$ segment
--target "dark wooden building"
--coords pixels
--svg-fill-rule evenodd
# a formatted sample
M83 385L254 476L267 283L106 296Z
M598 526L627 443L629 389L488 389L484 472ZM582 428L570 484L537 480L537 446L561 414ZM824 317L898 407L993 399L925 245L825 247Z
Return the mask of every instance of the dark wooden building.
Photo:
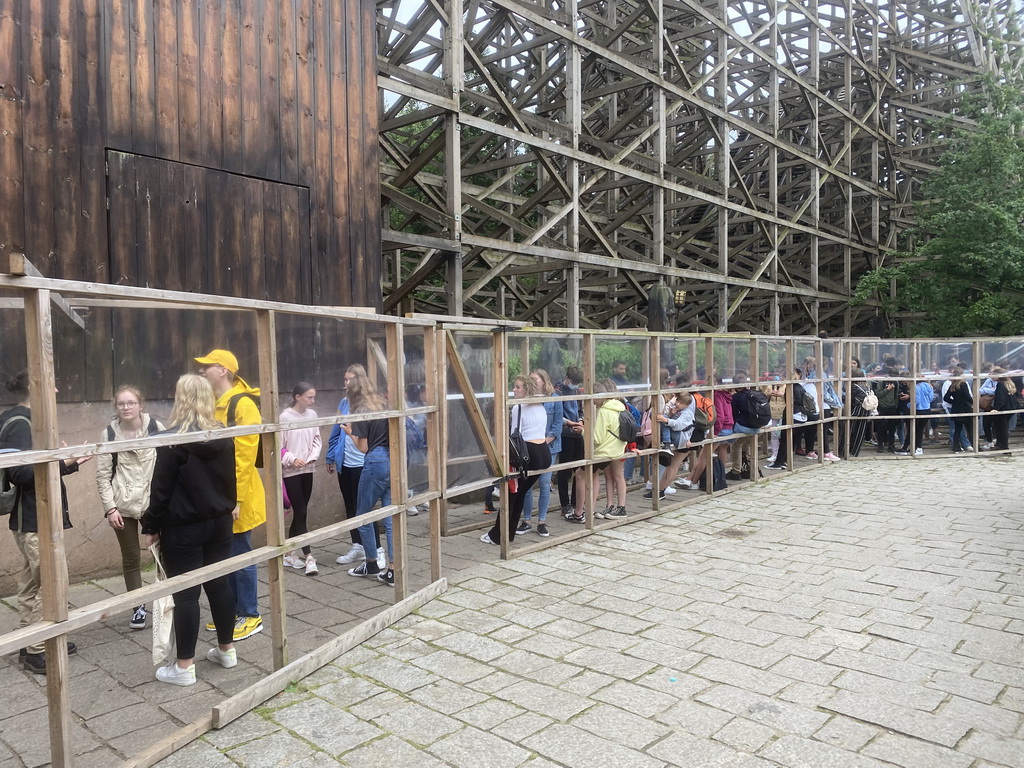
M107 282L321 305L380 306L380 234L374 5L364 0L0 0L0 255L23 251L46 277ZM154 316L132 323L113 311L91 311L87 331L60 341L58 359L63 394L79 400L107 397L115 379L148 380L154 345L179 373L182 359L211 346L245 347L248 333L229 318L175 320L169 327ZM5 332L4 350L15 353L18 341Z

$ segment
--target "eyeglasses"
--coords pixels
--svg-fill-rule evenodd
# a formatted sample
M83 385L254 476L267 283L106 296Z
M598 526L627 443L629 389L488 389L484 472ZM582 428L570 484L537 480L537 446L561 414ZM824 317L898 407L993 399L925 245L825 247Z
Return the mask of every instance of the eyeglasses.
M139 405L139 401L131 401L127 402L120 402L116 403L116 408L122 409L131 408Z

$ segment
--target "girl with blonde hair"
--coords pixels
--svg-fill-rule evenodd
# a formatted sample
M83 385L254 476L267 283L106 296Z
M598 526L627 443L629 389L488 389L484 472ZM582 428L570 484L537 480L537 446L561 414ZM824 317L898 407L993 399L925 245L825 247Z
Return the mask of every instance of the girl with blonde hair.
M548 420L544 405L539 403L513 405L510 412L510 433L518 429L526 443L529 456L527 471L532 472L548 468L551 463L551 456L546 435ZM508 523L509 541L514 541L524 507L527 493L539 479L539 475L534 474L518 478L516 490L511 496ZM539 392L533 379L528 376L519 376L514 380L513 399L529 398L538 396ZM480 537L481 542L498 545L501 541L500 517L491 529Z
M149 506L142 518L142 530L150 547L159 542L167 575L171 577L230 558L232 543L232 525L238 512L235 470L235 448L233 439L197 435L197 441L158 448L151 487ZM175 592L173 620L178 660L156 670L156 679L164 683L186 686L196 683L194 657L198 637L200 585ZM207 432L223 426L214 419L215 399L211 384L202 375L187 374L178 379L169 425L170 431L180 433ZM209 601L219 644L208 651L207 659L226 668L234 667L238 662L233 640L235 621L235 601L228 574L201 584Z
M545 436L551 456L550 463L555 464L561 448L562 425L564 413L561 401L554 400L543 404L547 417ZM546 520L550 499L552 472L547 472L539 476L537 483L538 493L537 535L545 537L550 535L546 524ZM554 398L558 396L547 370L537 368L531 372L530 377L537 388L539 394ZM527 491L522 520L516 530L518 535L531 531L531 518L533 506L533 488Z
M358 484L356 507L356 516L368 514L379 500L382 506L391 506L390 473L389 419L380 418L367 421L343 424L341 428L352 440L356 448L364 454L364 463ZM390 587L394 587L393 555L393 532L392 517L383 518L386 535L387 551L383 571L377 557L372 556L375 551L374 523L368 523L358 528L365 562L348 570L349 575L356 577L374 577L377 581ZM350 414L371 413L386 410L388 404L364 371L356 371L348 382L347 389Z

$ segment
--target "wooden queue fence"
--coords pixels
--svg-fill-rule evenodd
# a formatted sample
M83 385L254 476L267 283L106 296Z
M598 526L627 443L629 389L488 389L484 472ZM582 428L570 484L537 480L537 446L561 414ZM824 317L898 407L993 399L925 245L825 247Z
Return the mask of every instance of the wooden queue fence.
M438 454L428 453L429 489L409 497L406 468L406 417L424 415L428 441L439 444L439 417L435 376L425 377L422 405L406 408L403 346L406 332L422 333L424 369L434 371L439 343L433 321L381 316L369 309L320 307L43 278L23 257L14 257L0 282L5 309L23 309L32 406L32 450L0 455L0 467L30 464L35 466L42 591L42 621L0 636L0 654L10 653L31 644L44 641L47 661L46 680L51 761L54 766L69 766L73 762L67 638L73 633L138 605L254 564L265 563L269 571L270 624L274 672L135 757L128 764L139 766L151 765L208 730L221 727L414 610L445 590L448 584L442 574L439 517ZM230 437L261 433L267 508L266 545L248 553L73 610L68 609L69 578L67 568L57 461L130 449L159 447L218 437ZM76 310L84 306L130 309L227 310L255 315L262 425L232 427L205 433L166 434L123 441L62 447L58 436L53 311L54 307L84 329L88 324ZM283 315L370 324L385 332L367 353L380 367L374 372L388 383L388 410L382 413L319 418L291 424L291 428L329 426L383 417L390 419L391 493L394 503L354 519L335 523L290 539L286 538L281 491L280 434L290 426L278 423L277 321ZM293 549L339 537L360 526L391 516L394 523L395 604L297 660L289 656L282 557ZM430 578L427 586L410 594L407 583L408 535L404 511L414 503L430 507Z
M23 257L14 256L0 282L6 308L23 308L32 408L33 451L0 455L0 467L33 463L36 473L42 582L42 621L0 636L0 653L9 653L35 642L45 642L47 657L47 701L52 765L72 765L67 636L137 605L253 564L265 563L268 567L274 672L132 759L129 765L149 766L209 730L225 725L446 590L441 557L441 538L492 525L492 519L456 517L461 501L496 484L501 490L501 558L516 557L734 490L713 491L713 484L687 501L663 501L654 493L648 509L630 512L628 519L598 521L589 513L585 524L549 539L512 548L508 538L508 414L511 379L546 364L557 383L569 363L580 366L584 378L582 394L560 400L581 400L585 423L595 423L595 382L606 376L613 359L627 359L634 368L623 395L645 406L685 388L704 392L737 387L731 380L736 371L747 371L751 386L781 386L791 414L794 371L806 357L833 361L833 386L850 404L855 380L849 375L849 358L876 359L895 352L909 367L908 382L950 378L934 361L946 355L974 361L969 378L974 394L986 377L977 370L983 359L1015 363L1024 357L1024 339L930 340L901 341L752 336L743 334L701 335L540 328L459 318L416 315L401 318L379 315L369 309L322 307L43 278ZM268 543L252 552L70 611L57 461L76 457L255 433L263 434ZM226 310L254 315L263 424L188 435L166 435L63 448L58 437L52 313L55 308L82 329L89 323L75 310L84 306L144 309ZM286 537L281 495L280 434L290 426L278 423L277 321L286 316L373 324L376 332L367 334L365 353L369 375L388 384L388 411L371 415L330 416L301 422L302 428L385 417L391 421L391 504L357 519L338 522L290 539ZM282 557L290 550L344 535L360 525L392 516L394 527L395 604L297 660L289 656ZM427 587L409 594L406 508L415 504L429 507L430 578ZM422 415L426 420L426 489L409 494L406 419ZM406 400L406 334L422 334L423 400L412 406ZM853 417L845 407L814 423L819 446L825 429L831 427L844 449L848 448ZM594 436L584 431L585 459L555 464L551 470L572 469L593 464ZM794 440L789 439L786 472L773 473L770 479L823 466L823 458L794 467ZM659 373L672 361L691 380L689 386L666 386ZM596 508L597 485L587 472L581 493L589 511ZM917 416L915 388L911 385L911 413L900 419L946 419L942 412ZM759 449L750 455L751 481L761 483ZM700 446L710 460L714 447L729 437L709 438ZM636 453L657 466L657 443ZM455 476L460 464L475 467L471 478ZM973 419L974 447L978 449L978 419ZM706 374L717 369L723 374L719 384ZM788 421L776 429L791 431L800 425ZM521 402L545 402L550 398L536 397ZM911 431L911 453L918 446Z
M668 508L676 508L735 490L714 491L712 482L701 493L665 500L654 494L647 509L630 509L627 519L599 521L589 513L585 523L559 535L511 547L507 537L508 481L509 392L513 379L543 365L545 345L556 344L561 369L549 371L559 383L564 366L571 362L583 370L582 394L553 400L580 400L585 423L595 423L595 382L606 377L612 361L629 358L638 367L630 372L634 383L619 390L643 412L647 403L657 403L685 388L712 396L716 389L736 390L732 378L738 370L746 373L751 387L778 388L784 392L786 413L793 414L793 386L801 381L794 372L810 357L816 361L819 413L823 414L820 372L827 359L832 370L829 381L844 406L810 423L816 432L816 446L822 446L825 430L831 430L831 450L853 460L873 460L876 451L862 447L858 457L850 457L851 426L859 421L877 425L885 418L905 420L911 457L919 446L913 425L918 419L944 426L949 416L936 404L930 413L918 415L915 384L923 380L940 385L953 377L943 366L954 356L974 363L965 377L975 395L974 417L982 417L977 394L987 375L979 370L984 361L1002 364L1010 376L1020 376L1024 367L1024 338L895 340L882 339L753 336L748 334L685 334L540 328L511 323L495 327L494 321L437 316L413 315L437 321L451 380L458 383L457 391L444 398L441 423L449 423L457 406L462 408L479 451L456 457L450 451L448 430L442 433L444 462L441 471L440 535L449 536L490 527L494 522L477 514L454 516L452 501L468 494L480 494L493 485L500 487L501 557L518 557L602 530L649 518ZM796 462L794 431L804 426L788 417L780 425L762 428L750 456L750 481L761 483L828 465L821 449L816 460ZM890 354L908 369L905 375L883 378L908 385L910 413L897 416L852 414L855 385L870 388L880 373L856 379L851 373L853 358L862 363L881 361ZM784 457L787 470L762 474L766 444L772 430L789 432ZM476 340L493 355L493 369L472 375L461 352L468 340ZM448 472L459 462L482 461L488 470L469 482L452 482ZM559 461L543 472L575 469L595 463L593 435L584 431L585 458L578 461ZM659 372L673 361L691 383L669 387L663 383ZM597 508L597 483L585 472L583 498L588 511ZM701 446L710 467L715 447L743 435L707 437ZM980 418L971 418L973 454L980 455ZM657 468L657 425L654 445L637 451L638 460L649 458ZM717 384L706 372L720 370L723 381ZM951 454L937 450L927 458L954 458ZM543 403L553 398L535 397L516 402ZM656 470L644 478L656 480ZM493 404L489 414L483 405Z

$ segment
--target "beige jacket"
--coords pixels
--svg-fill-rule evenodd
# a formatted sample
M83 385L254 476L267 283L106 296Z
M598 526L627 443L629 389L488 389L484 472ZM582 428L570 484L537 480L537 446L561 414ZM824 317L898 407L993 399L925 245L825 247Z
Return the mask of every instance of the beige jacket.
M123 517L139 519L148 508L150 495L150 485L156 458L156 449L118 451L116 471L113 466L113 454L98 455L96 459L96 481L104 512L116 508ZM122 430L118 418L111 422L115 441L127 439ZM148 436L151 417L143 413L143 427L140 437ZM100 439L103 443L108 441L108 432L105 428ZM163 425L156 421L156 431L164 431Z

